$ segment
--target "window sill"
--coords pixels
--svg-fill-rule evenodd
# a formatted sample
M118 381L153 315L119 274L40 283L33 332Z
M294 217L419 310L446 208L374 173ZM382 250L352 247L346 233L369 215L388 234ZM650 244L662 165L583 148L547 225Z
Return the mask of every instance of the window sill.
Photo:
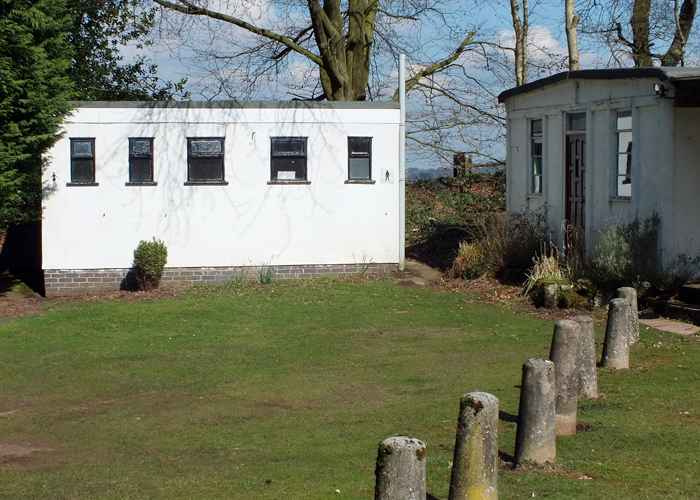
M348 180L345 180L344 183L347 184L375 184L376 182L375 180L367 179L352 179Z
M183 184L186 186L209 185L222 185L224 186L229 184L229 182L224 180L217 180L215 181L188 181Z
M151 181L145 181L143 182L127 182L126 181L125 186L157 186L157 182Z
M310 185L311 183L310 181L304 180L271 180L266 183L269 185L283 185L287 184L306 185Z
M66 183L66 186L72 187L87 186L99 186L99 184L100 183L92 181L94 182L72 182Z
M627 196L611 196L610 201L615 202L625 202L629 203L631 201L631 197Z
M543 194L541 193L528 193L526 197L529 198L542 198L543 196Z

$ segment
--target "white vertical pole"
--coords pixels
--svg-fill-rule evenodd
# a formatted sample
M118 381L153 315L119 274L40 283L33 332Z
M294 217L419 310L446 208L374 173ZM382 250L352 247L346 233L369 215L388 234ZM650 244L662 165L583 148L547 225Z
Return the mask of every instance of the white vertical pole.
M405 158L405 134L406 128L405 113L406 109L405 100L405 54L399 54L399 91L400 113L399 142L399 246L399 270L404 270L405 260L405 185L406 181Z

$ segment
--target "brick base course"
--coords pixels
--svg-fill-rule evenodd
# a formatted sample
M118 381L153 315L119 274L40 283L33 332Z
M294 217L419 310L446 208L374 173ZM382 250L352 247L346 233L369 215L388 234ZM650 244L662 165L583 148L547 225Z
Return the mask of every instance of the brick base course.
M122 290L131 289L135 284L131 269L54 270L44 270L45 293L47 297L84 293L101 290ZM166 268L161 281L162 286L204 283L218 283L238 279L244 275L251 280L259 279L261 267L251 266L246 268L240 267L170 268ZM304 265L280 266L271 266L274 273L274 279L293 279L329 276L335 277L361 274L364 269L367 274L388 274L398 271L398 264L387 263L383 264L364 264Z

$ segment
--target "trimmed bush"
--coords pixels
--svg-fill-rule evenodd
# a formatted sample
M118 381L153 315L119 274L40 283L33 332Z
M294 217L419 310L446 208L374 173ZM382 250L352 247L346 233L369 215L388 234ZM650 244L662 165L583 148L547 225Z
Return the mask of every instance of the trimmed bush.
M150 290L158 288L167 262L167 248L163 241L158 240L154 237L152 241L141 240L134 253L133 269L135 273L139 290Z

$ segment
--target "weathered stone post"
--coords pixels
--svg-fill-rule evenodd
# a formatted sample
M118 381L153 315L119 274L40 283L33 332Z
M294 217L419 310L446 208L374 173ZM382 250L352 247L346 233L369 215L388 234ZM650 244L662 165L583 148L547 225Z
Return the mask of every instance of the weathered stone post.
M616 290L616 297L626 299L630 304L630 312L629 333L628 342L630 346L639 343L639 323L637 295L636 289L629 287L621 287Z
M556 394L555 406L556 420L556 435L571 435L576 433L577 415L577 403L578 399L580 374L579 362L580 358L579 349L581 328L578 323L568 320L556 321L550 353L550 360L555 364Z
M538 463L553 462L556 457L555 382L555 364L548 360L532 358L524 363L520 397L515 449L515 457L516 463L522 460L530 460Z
M629 331L630 311L631 307L629 303L626 299L619 298L611 299L608 314L605 337L601 362L601 367L620 369L625 369L629 368Z
M498 500L498 438L499 400L491 394L482 392L471 392L463 395L460 402L460 409L449 495L448 500Z
M415 438L405 436L389 437L379 444L375 473L376 477L375 500L426 500L426 463L427 447L425 443Z
M595 337L593 320L589 317L585 316L577 316L571 319L581 326L580 343L580 366L579 399L594 399L598 397L598 390L596 364L595 341Z
M544 307L548 309L552 309L556 308L556 296L558 288L558 284L547 284L543 286L544 303Z

